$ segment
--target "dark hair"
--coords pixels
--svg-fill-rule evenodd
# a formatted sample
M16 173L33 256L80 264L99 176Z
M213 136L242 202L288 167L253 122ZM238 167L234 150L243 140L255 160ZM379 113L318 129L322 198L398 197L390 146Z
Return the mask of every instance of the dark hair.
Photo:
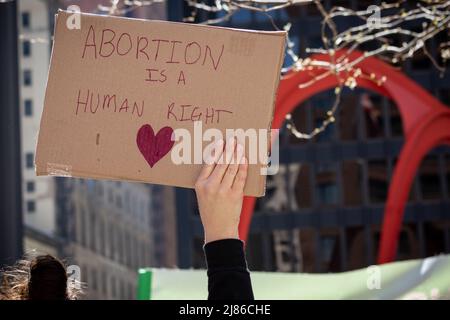
M50 255L40 255L30 259L19 260L15 266L3 271L2 284L0 290L0 299L15 300L69 300L76 299L82 293L76 286L72 286L72 281L68 285L68 280L66 268L64 264L56 258Z

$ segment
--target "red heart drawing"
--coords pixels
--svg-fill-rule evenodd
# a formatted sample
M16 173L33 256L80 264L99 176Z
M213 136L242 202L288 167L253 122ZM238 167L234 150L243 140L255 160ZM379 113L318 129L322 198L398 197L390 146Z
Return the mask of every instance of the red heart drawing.
M153 129L150 124L144 124L138 131L136 139L137 146L147 162L149 163L150 167L152 167L163 157L170 151L174 143L174 141L170 138L172 137L173 129L167 126L160 129L156 136L155 135Z

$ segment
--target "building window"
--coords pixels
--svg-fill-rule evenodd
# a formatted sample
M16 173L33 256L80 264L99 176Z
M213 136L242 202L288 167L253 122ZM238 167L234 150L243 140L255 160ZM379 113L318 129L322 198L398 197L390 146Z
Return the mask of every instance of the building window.
M90 215L90 227L89 225L90 231L90 247L93 252L95 252L97 251L96 232L96 227L97 223L96 221L96 217L95 213L91 212Z
M31 42L28 40L24 40L22 43L22 53L24 57L30 57L31 55Z
M92 280L91 278L92 287L93 291L97 291L98 289L98 285L97 280L98 282L97 275L97 271L94 269L92 269Z
M116 195L116 205L120 210L122 207L122 200L121 195Z
M31 200L30 200L28 201L27 202L27 212L30 213L34 213L36 210L36 206L35 201Z
M33 153L29 153L31 152L27 153L26 154L26 168L30 169L33 168L34 168L34 157Z
M98 196L101 196L99 197L103 196L103 186L102 182L98 181L100 182L97 182L96 189Z
M80 281L85 282L87 282L86 277L87 277L86 268L85 266L81 266L81 268Z
M118 298L116 296L116 279L113 275L111 278L111 290L112 288L111 293L113 299L114 299Z
M293 192L295 193L295 198L297 203L300 208L308 208L312 206L312 193L311 188L312 190L311 181L311 166L306 163L300 166L294 188ZM285 174L291 174L287 169Z
M363 112L363 116L365 120L366 136L369 139L380 138L384 137L384 121L383 112L381 104L381 98L378 96L372 96L367 93L363 93L360 97L360 104L362 108Z
M343 199L344 205L349 206L360 206L363 202L362 186L363 176L363 165L362 161L356 160L349 160L342 163L342 173L343 195Z
M99 221L99 246L100 246L99 250L101 255L105 255L105 229L104 222L101 218Z
M368 160L368 183L369 199L371 203L384 203L387 197L388 183L389 179L387 170L388 166L386 159L378 159L374 160Z
M26 99L24 102L24 110L25 116L32 116L33 112L33 101L30 99Z
M358 139L358 127L360 124L358 120L358 110L357 112L358 104L358 99L357 95L343 95L341 98L341 106L339 109L338 126L339 124L339 132L341 140L349 141L353 141Z
M319 205L333 205L338 203L338 191L336 183L336 174L334 166L331 164L321 164L316 167L316 192L317 200Z
M419 169L419 175L420 186L422 193L422 198L425 200L436 200L442 198L441 184L440 181L439 168L438 157L435 155L428 155L422 162Z
M108 201L111 205L112 204L114 199L113 191L110 187L108 190Z
M30 13L28 12L22 12L22 27L25 28L29 28L30 26Z
M86 180L87 188L89 194L93 194L95 190L95 186L96 182L93 180Z
M107 280L107 275L105 271L101 272L101 282L102 292L105 297L106 297L108 291Z
M82 208L81 207L80 212L81 236L81 245L84 247L86 247L87 242L87 238L86 219L86 211Z
M33 181L28 181L26 184L26 188L27 192L34 192L35 190L35 182Z
M23 71L23 82L24 86L31 86L32 84L32 75L31 70L28 69Z

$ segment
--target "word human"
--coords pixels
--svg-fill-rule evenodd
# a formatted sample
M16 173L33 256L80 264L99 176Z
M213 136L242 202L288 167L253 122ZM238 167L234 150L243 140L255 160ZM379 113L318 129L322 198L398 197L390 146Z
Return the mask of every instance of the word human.
M111 29L105 28L98 30L91 24L85 39L81 54L82 59L90 58L96 59L114 57L127 57L140 60L170 64L199 65L211 68L213 70L218 70L224 50L224 44L218 45L213 47L208 44L200 43L196 41L182 41L174 39L151 38L144 35L133 35L129 33Z
M145 103L144 100L136 101L137 100L132 100L126 97L120 97L115 94L95 92L89 89L87 90L78 90L75 112L76 116L80 113L89 113L94 114L100 111L108 110L112 112L125 113L130 113L139 117L143 116Z

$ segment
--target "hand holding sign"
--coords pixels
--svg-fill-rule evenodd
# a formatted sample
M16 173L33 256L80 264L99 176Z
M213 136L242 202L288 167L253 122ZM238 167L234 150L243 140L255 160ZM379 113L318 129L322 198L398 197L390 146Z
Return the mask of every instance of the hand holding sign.
M235 139L230 139L223 150L223 139L216 144L214 155L203 168L195 184L195 188L199 205L200 214L205 234L205 243L223 239L239 239L238 229L244 194L244 187L247 176L248 163L243 153L242 145L236 143Z

